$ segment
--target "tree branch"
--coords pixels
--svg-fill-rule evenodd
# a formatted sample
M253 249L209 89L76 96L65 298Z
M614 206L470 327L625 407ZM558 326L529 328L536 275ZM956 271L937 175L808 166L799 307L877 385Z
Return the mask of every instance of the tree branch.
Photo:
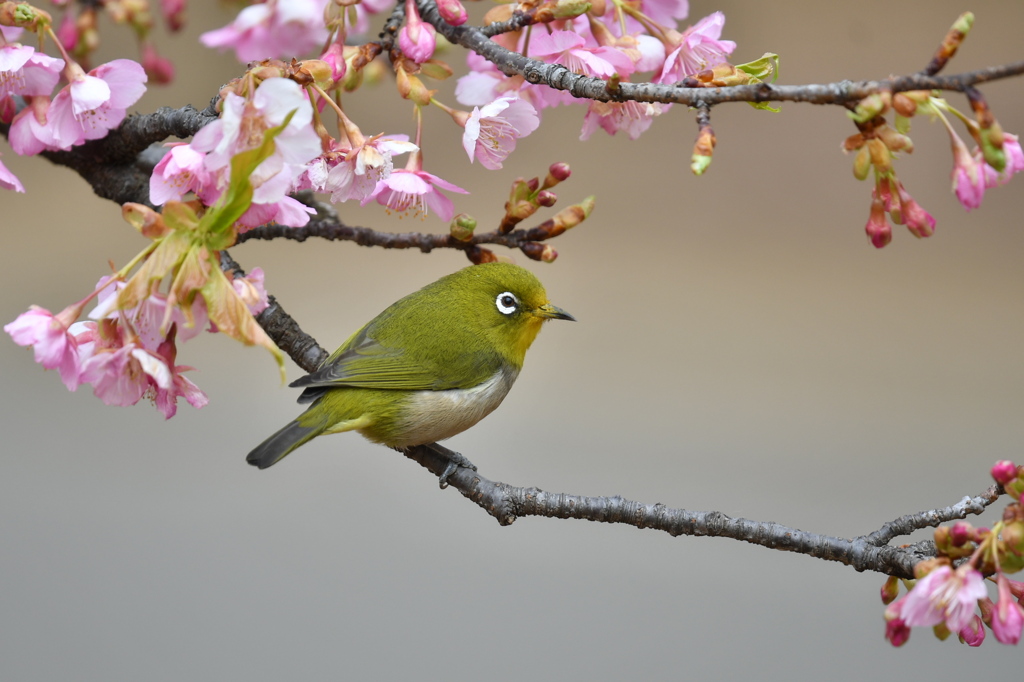
M468 25L452 26L442 19L433 0L416 0L421 16L449 41L471 50L493 63L507 76L519 75L531 84L544 84L556 89L569 91L574 97L599 101L626 101L676 103L690 106L719 104L726 102L781 102L786 101L842 105L882 91L937 90L963 91L970 86L1024 74L1024 61L948 76L938 76L926 72L878 80L854 82L844 81L826 84L776 85L765 83L716 88L694 88L648 83L617 83L612 89L607 81L574 73L562 65L552 64L529 58L505 48L492 40L489 36L532 21L515 17L508 22L481 28Z
M886 544L892 537L954 519L980 513L1000 495L1002 489L994 486L975 498L967 498L953 506L906 516L886 524L878 531L852 540L812 533L774 523L730 517L718 511L692 511L625 499L620 496L595 497L546 492L537 488L524 488L493 481L470 469L460 468L446 478L448 483L504 525L509 525L521 517L571 518L604 523L614 523L664 531L671 535L723 537L739 540L771 549L793 552L850 566L859 571L872 571L907 579L914 578L913 567L917 562L934 554L934 546L927 542L904 547L891 547ZM403 453L439 477L446 473L450 456L459 454L435 443L411 448Z
M149 183L154 161L144 153L150 146L172 136L181 139L187 138L218 117L215 98L205 110L199 111L190 105L177 109L163 107L151 114L130 116L104 138L90 141L66 151L45 151L39 154L57 165L65 166L74 170L88 182L96 195L122 204L132 202L149 205ZM10 126L2 126L0 132L7 134Z
M506 233L493 231L474 235L467 240L459 240L447 234L412 232L406 233L394 233L375 230L371 228L350 226L342 223L333 209L325 212L327 205L313 200L311 195L298 197L319 212L304 227L290 227L272 223L254 228L238 235L236 243L240 244L253 239L267 240L283 238L303 242L312 237L335 241L351 241L363 246L391 249L417 249L424 253L441 248L469 251L472 247L483 244L501 245L513 249L522 248L525 244L543 241L551 237L550 232L542 228L516 229Z

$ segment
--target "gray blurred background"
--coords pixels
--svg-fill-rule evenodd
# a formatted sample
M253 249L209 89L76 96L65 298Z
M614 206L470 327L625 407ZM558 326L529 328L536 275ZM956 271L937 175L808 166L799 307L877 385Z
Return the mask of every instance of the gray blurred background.
M568 521L523 519L506 529L402 456L349 434L320 439L273 469L260 473L243 463L246 452L299 411L267 353L207 334L178 351L212 402L199 412L184 404L169 423L149 405L107 408L86 387L73 394L6 337L0 346L3 445L0 454L0 675L4 680L557 679L786 679L941 678L1018 672L1020 652L988 641L985 654L919 629L900 651L883 641L881 576L735 542ZM581 107L552 110L499 173L467 165L456 130L441 112L427 111L426 168L474 192L456 206L493 226L514 177L541 175L552 161L569 162L575 174L557 190L563 205L595 193L598 207L589 221L553 243L562 255L554 265L518 260L542 277L553 300L580 320L545 327L513 392L494 416L449 442L496 480L577 494L612 495L775 522L843 537L866 533L900 514L954 503L989 486L988 469L997 458L1023 459L1024 335L1024 177L988 194L981 209L966 214L949 191L950 153L942 127L915 120L916 151L897 165L907 189L939 220L936 236L920 242L898 227L892 245L877 252L864 237L871 186L855 181L838 145L855 129L838 109L786 103L777 115L734 104L712 112L719 143L709 174L695 179L687 169L695 128L692 115L677 106L635 143L600 133L580 144ZM691 3L691 20L721 8L739 62L781 52L783 83L883 77L921 69L957 14L971 8L978 20L950 73L1021 59L1022 3L889 2ZM0 252L0 318L5 324L33 303L57 311L88 293L112 260L121 265L145 245L111 203L95 199L77 175L39 160L18 158L3 145L4 162L20 175L29 193L1 195L5 247ZM331 348L396 298L467 263L458 252L394 252L312 242L249 243L231 252L244 267L263 266L269 288L322 344ZM228 10L194 2L185 35L159 42L178 62L178 83L151 89L137 110L190 102L200 107L239 69L230 57L196 47L199 32L227 23ZM384 86L375 95L347 97L348 112L367 132L413 133L411 110ZM1005 130L1023 133L1021 79L983 88ZM445 230L439 223L343 208L350 223L396 230ZM109 31L101 61L121 54Z

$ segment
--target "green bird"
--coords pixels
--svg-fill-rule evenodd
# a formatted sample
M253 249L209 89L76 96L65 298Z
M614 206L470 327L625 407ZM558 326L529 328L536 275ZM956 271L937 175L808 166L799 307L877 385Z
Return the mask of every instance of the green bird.
M313 438L326 434L357 431L369 440L399 449L441 441L468 429L493 411L503 401L523 366L526 353L546 319L575 320L570 314L548 302L544 287L531 272L509 263L490 263L471 266L446 276L394 303L348 339L312 373L290 384L304 389L297 402L310 404L306 411L250 452L246 462L264 470Z

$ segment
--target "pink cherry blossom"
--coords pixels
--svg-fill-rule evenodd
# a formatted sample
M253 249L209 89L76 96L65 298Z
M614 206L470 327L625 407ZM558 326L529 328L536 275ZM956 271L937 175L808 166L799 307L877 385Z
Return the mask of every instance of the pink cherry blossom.
M423 63L432 57L436 43L435 35L436 31L433 26L424 22L420 17L416 4L411 0L406 0L406 22L399 32L399 46L405 56L418 63Z
M1024 610L1018 602L1012 596L1007 578L1001 572L997 578L998 598L992 613L991 626L994 635L999 643L1015 645L1019 642L1024 624Z
M463 138L463 146L471 162L477 158L486 169L494 170L502 168L502 163L515 148L517 139L529 135L540 125L536 110L530 103L517 97L501 97L481 108L476 106L466 122Z
M57 93L49 108L46 127L51 137L46 142L50 148L66 150L85 141L104 137L110 129L117 127L126 116L127 108L135 104L145 91L146 74L141 65L131 60L121 59L106 63L85 74L79 68L69 84Z
M15 115L10 127L8 140L13 150L20 155L34 155L48 149L55 149L51 143L54 138L51 127L48 126L48 113L50 105L49 97L39 96L34 97L26 96L27 106Z
M203 203L211 205L228 185L231 159L238 154L263 143L261 131L281 126L290 113L289 124L277 135L273 154L262 162L250 177L254 189L252 211L240 221L244 226L258 225L268 215L282 224L300 226L307 222L309 214L302 205L286 195L293 190L305 172L307 164L321 153L320 139L312 126L312 107L299 85L290 79L270 78L261 83L250 101L230 92L225 99L222 117L199 131L190 144L192 150L206 154L202 164L214 181L198 190Z
M32 47L13 44L0 46L0 100L12 96L42 96L49 95L59 80L61 72L65 65L64 60L52 57L38 52Z
M468 191L459 187L425 171L407 168L394 170L389 177L380 181L372 194L362 201L362 205L374 200L391 210L403 213L411 211L416 215L425 216L432 210L443 221L450 221L454 214L454 207L451 199L440 193L441 189L468 195ZM417 165L411 161L410 166Z
M163 383L154 380L149 389L154 404L164 415L167 420L176 414L178 397L182 397L195 408L199 409L207 405L209 400L205 393L192 382L181 374L194 368L185 366L175 365L176 353L174 334L174 327L166 340L157 350L156 357L161 360L168 373ZM158 363L154 363L154 367L159 371ZM164 374L160 373L159 377L164 378Z
M243 277L235 277L232 281L232 285L235 291L249 309L254 316L258 315L269 306L268 294L264 285L265 273L260 267L255 267L250 270L249 274Z
M974 156L976 162L983 165L985 177L985 188L991 188L1003 185L1009 182L1013 175L1024 170L1024 156L1018 136L1005 132L1003 150L1006 155L1006 166L1002 172L998 172L983 161L980 149L976 149Z
M954 166L952 172L952 183L955 194L965 209L970 210L980 207L983 199L986 185L985 181L984 164L973 157L961 139L956 134L951 132L951 142L954 158Z
M169 150L155 167L150 180L150 201L155 205L162 205L171 200L181 200L184 195L190 192L201 194L202 190L211 184L212 179L204 164L205 156L186 143L168 143Z
M393 171L393 156L418 151L418 146L408 141L408 137L404 135L375 135L364 140L345 153L345 157L328 170L323 190L331 193L331 201L337 203L352 200L363 201L373 193L379 182L388 178Z
M58 315L54 315L47 310L37 306L31 306L29 311L21 314L12 322L4 326L4 331L10 334L15 343L21 346L33 346L35 361L47 369L58 369L62 380L69 390L75 390L79 384L79 371L77 343L69 329L80 313L83 304L79 303L68 307Z
M222 28L202 34L200 40L206 46L222 50L233 49L239 61L244 62L280 57L284 58L299 57L323 44L328 34L324 24L324 11L328 0L270 0L264 3L251 5L243 9L231 24Z
M24 193L25 191L24 187L18 178L5 166L1 160L0 163L0 188L11 190L12 189L18 192Z
M944 622L949 630L957 633L964 629L971 621L979 599L988 596L981 573L965 564L955 570L947 566L940 566L916 582L913 588L902 600L902 616L908 626L933 626Z
M654 118L667 111L670 105L661 103L621 102L606 102L590 101L579 139L586 141L598 127L613 135L620 131L626 132L631 140L635 140L650 127Z
M626 77L634 72L635 65L632 59L620 50L612 47L586 47L586 39L574 31L554 31L548 34L541 32L532 35L530 41L530 56L551 63L563 65L575 73L601 78L608 78L614 75Z
M167 295L155 291L135 308L117 310L117 293L125 287L125 283L107 276L102 278L97 285L97 304L88 316L95 320L125 320L134 332L140 345L147 350L155 352L166 339L171 326L175 325L177 337L182 341L190 340L198 335L210 325L205 300L198 295L189 307L182 303L169 308Z
M166 390L171 386L170 372L163 360L141 348L135 343L130 342L118 347L100 349L84 361L82 367L82 381L93 385L93 393L107 405L120 406L128 406L137 403L144 395L152 383L159 385Z
M714 12L680 34L676 33L673 42L677 47L669 53L661 70L653 80L657 83L675 83L687 76L696 74L703 70L726 62L726 57L734 51L736 46L736 42L719 39L725 22L724 13Z

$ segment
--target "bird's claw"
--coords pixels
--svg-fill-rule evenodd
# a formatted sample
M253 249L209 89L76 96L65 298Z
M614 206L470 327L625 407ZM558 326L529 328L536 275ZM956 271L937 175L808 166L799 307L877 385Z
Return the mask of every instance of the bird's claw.
M460 453L436 446L435 451L447 457L448 461L444 470L439 477L439 485L441 489L447 488L449 484L449 478L461 467L467 468L473 471L477 471L477 467L470 460Z

